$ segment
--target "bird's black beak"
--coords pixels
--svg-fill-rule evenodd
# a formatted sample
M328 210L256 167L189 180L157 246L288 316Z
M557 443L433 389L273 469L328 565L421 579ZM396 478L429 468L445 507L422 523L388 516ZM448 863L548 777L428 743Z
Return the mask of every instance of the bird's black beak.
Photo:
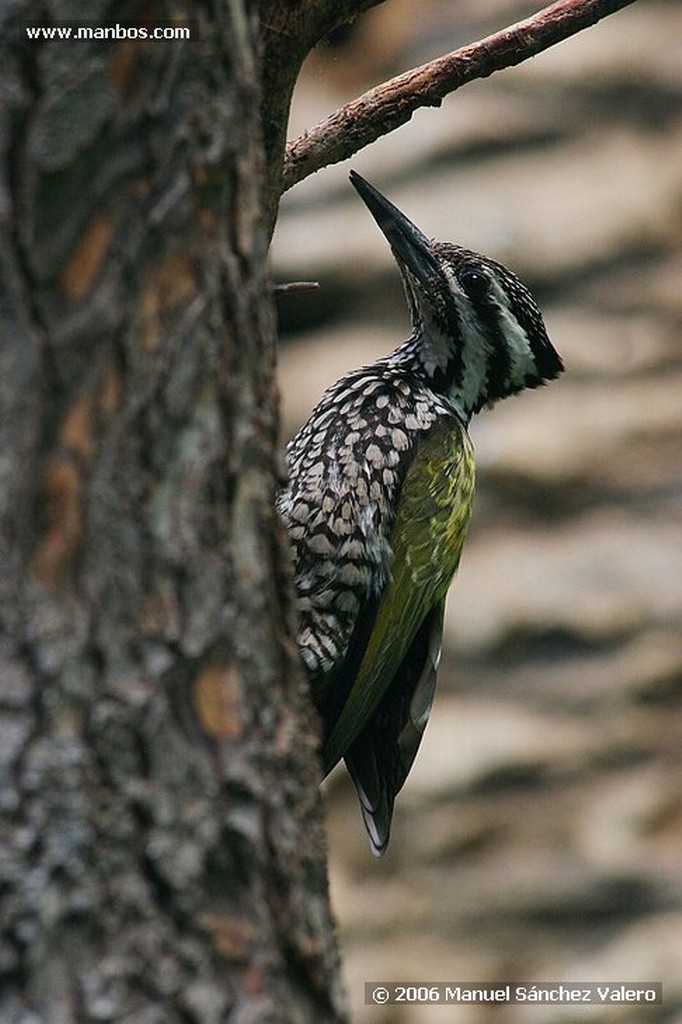
M430 241L404 214L372 185L353 170L349 174L351 182L368 208L389 243L397 261L407 267L418 281L425 283L428 278L439 272L439 266L433 254Z

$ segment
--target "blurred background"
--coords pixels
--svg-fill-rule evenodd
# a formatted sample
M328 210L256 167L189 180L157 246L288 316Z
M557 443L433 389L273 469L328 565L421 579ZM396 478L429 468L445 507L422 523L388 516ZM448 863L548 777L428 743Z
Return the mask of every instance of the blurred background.
M470 85L349 161L316 174L286 195L273 247L277 280L317 279L320 291L286 295L280 301L283 424L290 437L331 381L393 348L410 333L399 277L381 234L346 179L351 165L377 185L428 235L461 243L508 264L533 290L567 370L563 379L478 415L471 428L478 460L478 492L468 544L449 599L445 651L436 706L414 769L397 802L390 851L377 863L369 851L354 793L343 770L327 784L332 888L355 1024L509 1024L583 1021L682 1024L682 354L679 331L682 313L682 4L641 1L516 69ZM540 5L501 0L388 0L311 55L297 90L289 136L296 136L343 103L383 79L511 23ZM364 1007L364 981L491 983L523 981L664 982L663 1007Z

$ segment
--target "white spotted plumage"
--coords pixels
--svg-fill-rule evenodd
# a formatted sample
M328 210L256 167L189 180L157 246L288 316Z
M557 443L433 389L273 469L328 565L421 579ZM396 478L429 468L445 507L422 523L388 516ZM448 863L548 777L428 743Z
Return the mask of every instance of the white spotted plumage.
M327 672L345 655L360 603L380 591L386 580L391 558L390 535L396 489L399 483L401 463L407 464L415 437L430 428L438 416L452 415L451 407L421 382L409 383L403 378L402 351L345 377L326 392L305 425L287 448L288 481L278 496L278 509L292 543L300 622L299 647L308 671L315 674Z

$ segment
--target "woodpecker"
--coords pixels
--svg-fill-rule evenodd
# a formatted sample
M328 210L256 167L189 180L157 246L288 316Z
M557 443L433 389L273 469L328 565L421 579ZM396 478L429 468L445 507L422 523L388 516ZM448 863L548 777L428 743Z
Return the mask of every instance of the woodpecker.
M288 479L278 497L278 511L290 537L299 615L298 647L323 724L322 763L325 775L343 758L356 789L373 853L380 856L388 845L394 802L413 764L432 706L441 651L445 598L462 553L474 498L474 455L467 428L473 414L501 399L556 378L564 369L533 298L516 276L496 261L454 244L429 240L402 212L360 175L351 171L351 181L389 243L401 273L412 322L412 336L388 356L347 375L327 390L287 449Z

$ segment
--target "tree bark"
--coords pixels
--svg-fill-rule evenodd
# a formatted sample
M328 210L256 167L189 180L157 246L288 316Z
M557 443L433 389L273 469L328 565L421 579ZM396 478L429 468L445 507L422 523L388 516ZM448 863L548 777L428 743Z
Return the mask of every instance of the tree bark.
M0 331L0 804L3 816L0 867L0 1019L9 1022L190 1022L341 1021L337 952L329 913L317 783L315 725L296 667L286 560L272 512L276 459L273 314L266 271L265 175L255 6L242 0L183 0L174 10L197 28L193 42L28 42L23 21L32 8L15 2L0 32ZM110 25L131 18L130 4L106 10Z

